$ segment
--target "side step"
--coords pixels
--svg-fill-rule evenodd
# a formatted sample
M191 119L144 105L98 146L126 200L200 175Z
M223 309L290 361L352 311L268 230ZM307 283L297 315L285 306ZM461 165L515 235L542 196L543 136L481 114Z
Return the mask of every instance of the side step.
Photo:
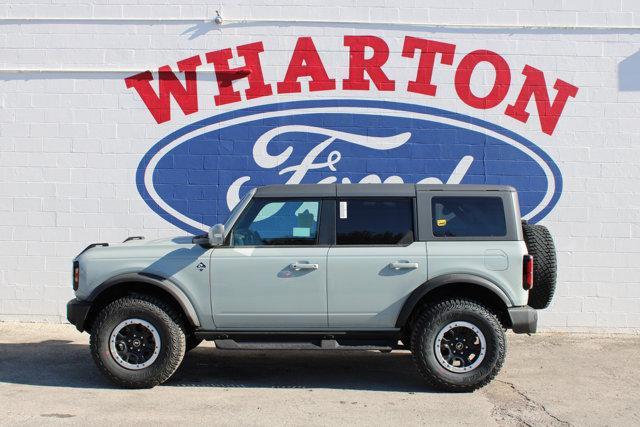
M278 342L256 341L239 341L231 339L216 339L214 341L217 348L227 350L361 350L374 350L391 351L395 347L391 345L364 345L361 343L340 343L333 339L326 339L315 341L292 341Z

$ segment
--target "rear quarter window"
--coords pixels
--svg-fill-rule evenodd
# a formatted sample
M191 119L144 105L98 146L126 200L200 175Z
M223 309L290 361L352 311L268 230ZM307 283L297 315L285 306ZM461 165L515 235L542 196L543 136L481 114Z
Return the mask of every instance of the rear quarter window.
M432 228L434 237L506 237L507 231L503 202L500 197L472 197L432 197Z

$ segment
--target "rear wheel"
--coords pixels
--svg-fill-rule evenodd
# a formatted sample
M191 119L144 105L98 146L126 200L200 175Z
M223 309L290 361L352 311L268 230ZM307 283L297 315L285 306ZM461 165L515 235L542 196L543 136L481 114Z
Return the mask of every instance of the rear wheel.
M440 390L455 392L473 391L489 383L498 373L504 361L506 350L506 343L504 331L497 317L488 309L477 302L461 299L451 299L442 301L426 307L418 317L413 328L411 342L411 350L418 369L429 385Z
M184 326L180 317L171 306L156 298L144 296L120 298L107 306L100 312L92 328L90 343L91 352L96 365L106 377L118 385L129 388L151 388L166 381L178 368L184 356L186 341Z

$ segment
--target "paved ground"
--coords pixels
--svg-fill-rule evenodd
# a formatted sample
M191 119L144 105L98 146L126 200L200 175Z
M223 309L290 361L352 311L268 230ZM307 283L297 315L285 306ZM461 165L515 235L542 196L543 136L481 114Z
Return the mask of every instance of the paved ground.
M506 425L640 425L640 366L637 362L640 348L640 335L594 335L542 334L530 337L509 334L508 359L498 379L485 388L472 394L437 393L424 387L407 352L380 353L376 352L241 352L216 350L209 342L190 353L174 378L164 385L151 390L119 390L105 382L94 366L89 354L87 336L66 325L0 323L0 425L56 423L104 425L174 423L249 425L425 424Z

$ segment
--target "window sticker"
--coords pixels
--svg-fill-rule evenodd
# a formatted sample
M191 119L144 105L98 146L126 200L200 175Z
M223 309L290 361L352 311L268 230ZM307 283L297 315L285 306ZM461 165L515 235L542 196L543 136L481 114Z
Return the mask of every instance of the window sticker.
M437 219L436 224L438 227L442 227L446 226L447 222L447 220L445 219Z
M340 219L346 219L348 215L347 214L347 202L345 201L341 201L339 204L339 215Z
M293 237L311 237L311 230L310 228L300 227L294 227L292 233Z

